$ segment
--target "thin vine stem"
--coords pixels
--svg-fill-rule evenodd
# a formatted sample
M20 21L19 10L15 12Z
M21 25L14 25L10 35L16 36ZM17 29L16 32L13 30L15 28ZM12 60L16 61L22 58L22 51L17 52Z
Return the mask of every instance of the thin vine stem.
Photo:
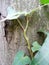
M47 4L45 4L41 6L39 6L36 8L27 13L26 16L31 14L36 11L47 5L49 5L49 3Z
M27 16L27 21L26 26L24 30L27 31L29 23L28 17Z
M23 29L24 37L26 41L28 46L27 47L29 51L31 58L33 57L33 54L31 50L31 45L26 33L27 33L27 32L29 21L27 16L27 21L25 29L24 28L22 24L18 18L17 20L18 22L22 29Z
M17 20L23 31L24 31L24 28L19 19L17 19Z
M25 16L29 15L34 12L38 10L47 5L49 5L49 3L47 4L45 4L32 10L25 15ZM1 22L8 20L7 17L1 20L0 21Z
M28 17L27 16L27 21L26 26L24 30L24 36L27 42L28 48L31 58L33 57L33 54L31 49L31 45L26 33L27 33L27 31L29 23Z

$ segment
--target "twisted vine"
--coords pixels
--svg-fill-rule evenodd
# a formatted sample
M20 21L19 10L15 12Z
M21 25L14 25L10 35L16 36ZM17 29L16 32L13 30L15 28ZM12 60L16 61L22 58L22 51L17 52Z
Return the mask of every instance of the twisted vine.
M31 49L31 45L29 39L30 38L28 38L26 33L27 33L28 26L29 24L29 20L27 16L27 22L25 27L25 29L18 18L17 20L23 31L24 37L26 41L28 46L27 47L30 54L31 58L33 57L33 53Z

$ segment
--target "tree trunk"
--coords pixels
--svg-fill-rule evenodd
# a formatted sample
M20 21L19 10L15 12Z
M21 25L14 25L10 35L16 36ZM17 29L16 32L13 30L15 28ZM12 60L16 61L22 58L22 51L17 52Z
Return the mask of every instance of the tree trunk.
M9 25L7 25L6 29L8 33L6 34L6 38L5 36L5 32L4 25L5 27L5 22L0 22L0 65L12 65L12 62L17 51L22 50L28 55L29 55L29 53L26 46L26 42L24 38L23 32L21 28L17 22L16 21L16 26L15 31L14 29L12 33L10 29L13 22L12 22L10 20ZM42 43L43 42L43 38L38 36L37 32L40 28L41 29L49 30L49 17L48 19L49 16L46 14L48 14L47 9L45 11L44 8L42 8L42 9L37 11L33 14L30 23L29 21L29 26L27 31L27 35L30 40L30 44L31 43L35 41L39 41L37 42ZM11 0L0 0L0 11L2 14L2 15L6 16L7 14L7 8L9 5L14 7L16 10L17 11L29 11L39 6L39 1L37 0L15 0L17 1ZM24 21L23 19L22 23L25 28L25 26L26 21ZM10 21L11 22L11 26L10 23ZM1 20L1 16L0 18Z

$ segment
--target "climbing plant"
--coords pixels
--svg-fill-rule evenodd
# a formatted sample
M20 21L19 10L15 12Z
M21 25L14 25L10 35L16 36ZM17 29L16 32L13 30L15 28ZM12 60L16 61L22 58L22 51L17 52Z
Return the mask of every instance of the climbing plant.
M31 15L32 14L37 10L40 8L41 8L49 4L49 0L40 0L40 2L42 5L41 6L34 9L29 12L16 12L12 7L8 7L8 10L7 8L8 13L7 17L0 21L1 22L5 21L6 20L18 20L15 22L18 22L23 31L24 37L26 41L28 50L29 50L30 57L23 54L26 54L22 51L19 51L16 55L12 64L13 65L27 65L25 64L34 65L49 65L49 60L48 62L49 58L49 32L47 32L43 30L39 30L38 32L40 33L44 33L46 36L47 34L47 36L42 46L41 47L37 41L33 42L32 46L31 48L31 44L27 36L27 31L29 22ZM23 14L26 18L26 24L25 29L21 22L19 18L22 16ZM38 51L36 55L34 57L33 53L37 52L35 51ZM12 12L11 13L11 11L12 11Z

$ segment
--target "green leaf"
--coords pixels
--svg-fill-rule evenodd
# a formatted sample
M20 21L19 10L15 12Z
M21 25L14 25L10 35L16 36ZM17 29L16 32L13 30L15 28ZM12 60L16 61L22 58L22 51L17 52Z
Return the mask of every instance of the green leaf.
M49 2L49 0L40 0L40 3L43 4L48 4Z
M29 65L49 65L49 33L46 33L47 35L47 36L43 44L43 45L39 51L38 53L37 51L37 53L33 59L32 60L31 64ZM39 31L44 33L45 33L44 31Z
M33 44L33 47L31 48L33 52L34 52L38 51L41 47L41 46L37 41L33 42L32 46Z
M23 51L19 51L16 55L15 57L12 65L24 65L32 63L31 62L30 58L28 56L24 56L24 52Z

